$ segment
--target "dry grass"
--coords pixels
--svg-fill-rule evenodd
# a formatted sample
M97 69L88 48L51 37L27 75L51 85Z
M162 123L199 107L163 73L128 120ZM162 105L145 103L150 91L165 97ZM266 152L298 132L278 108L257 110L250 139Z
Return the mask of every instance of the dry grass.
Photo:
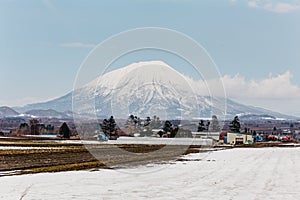
M106 166L120 167L124 167L136 165L141 165L154 162L158 163L177 159L180 155L192 153L198 153L199 149L186 146L167 145L153 145L131 144L114 145L106 144L93 145L71 144L60 143L53 141L22 140L18 141L0 141L0 146L25 147L39 147L41 148L27 149L10 149L0 150L0 173L3 172L3 177L8 170L13 172L6 175L26 174L30 173L53 172L79 170L98 168L109 168ZM120 154L119 148L130 153ZM95 155L100 156L95 158Z
M51 166L37 167L24 170L21 172L20 173L22 174L47 172L56 172L69 171L80 170L96 168L106 168L105 164L99 161L93 161L93 162L75 163L59 165Z

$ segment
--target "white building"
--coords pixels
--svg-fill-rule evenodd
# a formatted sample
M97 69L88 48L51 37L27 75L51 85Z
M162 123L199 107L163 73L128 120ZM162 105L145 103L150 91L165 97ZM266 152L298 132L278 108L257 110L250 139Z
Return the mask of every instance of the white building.
M227 135L227 143L232 144L246 144L253 143L253 139L252 135L243 134L239 133L232 133L228 132Z
M219 141L220 133L221 132L192 132L193 139L194 138L210 138L214 140Z

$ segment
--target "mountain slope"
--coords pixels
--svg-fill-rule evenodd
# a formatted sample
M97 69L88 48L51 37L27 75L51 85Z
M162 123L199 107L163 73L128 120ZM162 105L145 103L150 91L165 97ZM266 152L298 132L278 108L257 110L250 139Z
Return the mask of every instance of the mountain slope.
M73 116L71 115L69 115L71 114L66 112L62 113L64 112L59 112L55 110L51 109L42 110L40 109L36 109L34 110L30 110L25 112L24 114L28 115L29 116L33 116L41 118L60 118L58 119L65 118L69 118Z
M125 67L109 72L105 74L81 88L75 90L59 98L46 102L34 104L30 104L16 110L23 112L34 109L53 109L62 112L74 109L73 112L84 115L96 113L97 116L108 116L113 115L119 118L127 118L128 114L134 114L143 117L156 115L165 119L190 119L202 117L210 117L214 114L223 117L226 110L226 117L230 118L237 114L254 114L261 115L266 114L278 117L287 117L286 115L251 106L247 106L228 99L208 96L206 93L200 92L203 85L200 85L199 81L195 81L179 73L165 63L160 61L144 62L134 63ZM227 108L225 111L225 103L227 103Z
M1 107L0 108L0 118L7 117L14 117L19 115L19 113L15 111L15 110L9 107L5 106Z
M55 110L59 112L63 112L72 110L72 94L71 92L63 96L50 101L38 103L28 104L22 107L15 107L14 109L21 113L24 113L31 110L46 110L51 109Z

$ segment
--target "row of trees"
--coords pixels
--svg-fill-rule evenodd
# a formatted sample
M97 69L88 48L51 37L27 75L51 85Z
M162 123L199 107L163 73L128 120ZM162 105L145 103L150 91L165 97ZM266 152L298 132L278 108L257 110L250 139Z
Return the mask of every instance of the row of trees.
M143 136L149 136L153 134L153 129L162 129L158 133L161 138L165 133L170 137L175 137L179 131L178 126L172 124L172 122L168 120L162 122L158 116L154 116L152 120L149 116L145 120L141 120L138 116L130 115L127 120L125 124L126 131L127 135L131 136L135 133L139 133ZM113 136L117 136L118 134L117 130L119 129L112 115L109 119L104 119L100 125L103 132L106 136L110 138ZM200 120L198 127L198 132L208 131L211 132L219 132L221 129L220 124L216 115L213 115L211 121L204 122L204 120ZM237 115L230 123L229 127L231 131L236 132L240 132L240 123Z
M148 117L144 120L143 120L139 117L132 115L130 115L127 120L125 124L126 131L129 135L133 136L134 133L140 133L146 135L151 135L153 129L161 129L163 124L159 117L155 116L154 115L152 120L150 117Z
M166 132L171 133L171 135L175 137L178 131L178 127L173 125L170 120L168 120L163 123L158 116L154 116L152 120L149 116L145 120L141 120L138 116L130 115L126 122L126 126L127 132L129 135L133 135L133 134L138 132L142 132L142 129L147 131L144 131L147 135L152 134L152 130L155 129L162 129L166 134ZM198 132L208 131L211 132L218 132L222 129L221 128L219 121L216 115L213 115L211 120L206 122L204 120L200 120L199 124L198 125ZM240 132L241 125L238 116L235 116L233 120L231 121L229 125L230 131L235 132ZM158 134L161 136L162 132Z
M153 118L147 117L147 118L143 120L136 116L132 115L130 115L127 120L125 126L127 134L133 136L134 133L139 133L141 137L142 136L151 136L155 131L161 137L176 137L174 136L184 137L188 135L191 137L191 133L192 132L188 131L179 130L178 125L177 127L178 122L174 121L170 121L168 120L164 121L160 120L160 118L156 116L153 116ZM190 134L186 133L189 132Z
M68 126L67 123L64 122L59 128L60 129L54 129L56 128L52 125L45 125L40 123L35 119L34 119L30 121L30 125L29 125L26 123L21 123L18 130L17 129L17 134L22 134L26 135L29 134L33 135L48 134L57 134L62 138L69 139L72 133L72 132Z
M217 117L216 115L213 115L211 121L206 121L208 122L204 123L204 120L200 120L199 124L198 125L198 132L208 131L211 132L219 132L221 128Z
M206 121L208 122L204 123L204 120L200 120L199 124L198 125L198 132L208 131L211 132L219 132L221 128L218 120L216 115L213 115L211 121ZM240 126L240 121L238 117L239 116L235 116L233 120L231 121L229 125L230 131L235 132L240 132L241 124Z

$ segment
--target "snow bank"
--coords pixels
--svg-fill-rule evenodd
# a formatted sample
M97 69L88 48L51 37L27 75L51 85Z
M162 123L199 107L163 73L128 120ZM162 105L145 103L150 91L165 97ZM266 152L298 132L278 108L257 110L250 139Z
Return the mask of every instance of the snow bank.
M0 146L0 150L51 150L56 149L60 149L62 148L50 147L32 147L28 146L30 147L14 146Z
M82 144L102 144L100 143L107 144L150 144L150 145L154 144L161 145L159 144L172 145L197 145L212 146L212 139L189 138L168 138L148 137L121 137L116 140L103 141L83 140L61 140L56 142Z
M280 199L290 200L299 199L300 175L298 171L300 167L300 148L263 148L259 149L234 149L196 154L192 154L182 157L188 161L172 163L163 165L151 165L130 169L108 170L103 170L91 172L87 171L68 172L60 173L48 173L7 177L0 178L0 199L11 200L20 199L27 200L44 199L48 200L55 199L65 200L72 199L142 199L193 199L197 200L218 199L247 199Z
M210 139L190 138L165 138L145 137L121 137L117 139L119 140L109 140L108 143L111 144L157 144L176 145L199 145L212 146L212 140Z

